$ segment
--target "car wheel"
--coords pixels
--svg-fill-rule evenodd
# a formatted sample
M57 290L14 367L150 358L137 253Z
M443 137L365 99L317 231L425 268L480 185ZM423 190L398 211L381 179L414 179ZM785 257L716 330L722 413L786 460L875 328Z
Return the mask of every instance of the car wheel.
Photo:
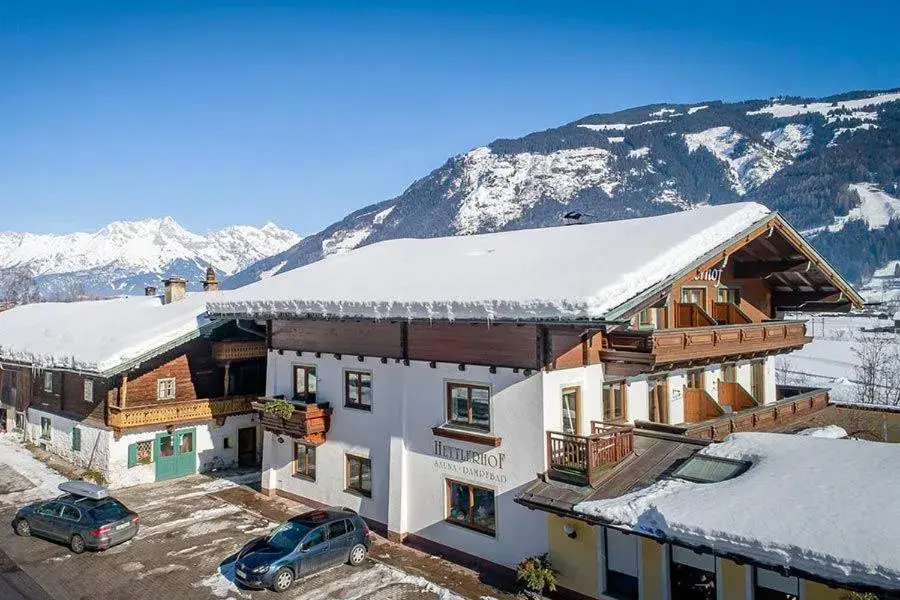
M364 544L356 544L350 549L348 561L350 565L354 566L358 566L362 564L365 560L367 555L367 550Z
M85 542L81 535L76 534L71 537L70 543L70 548L74 554L79 554L85 552Z
M292 571L286 567L282 567L274 574L272 589L277 592L283 592L290 588L294 579Z
M29 523L24 519L20 519L15 522L14 526L14 530L16 534L23 537L27 537L31 535L31 531Z

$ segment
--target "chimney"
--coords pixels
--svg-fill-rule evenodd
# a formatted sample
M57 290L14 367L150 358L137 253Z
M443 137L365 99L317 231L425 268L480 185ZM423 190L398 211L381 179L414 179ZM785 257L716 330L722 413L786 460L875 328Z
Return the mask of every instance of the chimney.
M181 300L185 297L186 289L186 280L180 277L172 276L162 282L165 284L164 303L165 305Z
M203 292L211 292L218 291L219 287L219 282L217 279L216 274L212 266L208 266L205 279L203 283Z
M146 286L144 292L145 292L145 296L156 296L157 292L157 288L154 286Z

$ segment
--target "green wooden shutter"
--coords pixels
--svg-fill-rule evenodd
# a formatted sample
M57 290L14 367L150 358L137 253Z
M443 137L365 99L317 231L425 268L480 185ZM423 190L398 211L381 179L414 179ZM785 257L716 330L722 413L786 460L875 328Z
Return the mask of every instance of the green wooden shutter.
M72 431L72 451L81 451L81 433L79 428L74 427Z
M133 467L137 465L137 444L133 443L128 446L128 464L127 462L129 468Z

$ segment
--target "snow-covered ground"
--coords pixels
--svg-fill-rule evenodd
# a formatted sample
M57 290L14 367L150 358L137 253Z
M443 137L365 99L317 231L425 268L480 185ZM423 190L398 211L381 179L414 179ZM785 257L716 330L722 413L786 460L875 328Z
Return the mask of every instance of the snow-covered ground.
M57 488L59 484L68 481L65 477L39 461L26 449L21 444L21 436L14 434L0 434L0 505L19 507L40 500L52 498L61 494Z
M699 454L751 462L749 469L736 477L717 483L695 483L679 479L666 479L616 499L584 502L575 506L575 511L643 533L678 540L692 546L709 548L714 552L743 556L773 567L787 566L843 583L865 584L896 590L900 576L900 503L895 502L900 492L900 446L895 444L766 433L739 433L701 450Z
M726 126L721 126L694 133L684 134L684 140L689 152L693 153L702 147L709 151L719 160L726 164L733 188L737 193L742 195L762 184L793 161L784 153L776 152L772 148L747 140L746 136ZM802 138L800 133L795 134L800 138L796 140L791 138L792 134L777 135L774 130L770 140L773 144L777 141L787 147L796 148Z
M835 217L833 224L805 231L804 234L815 234L826 229L832 232L840 231L849 221L864 221L870 230L883 229L894 219L900 217L900 200L882 190L877 184L869 183L848 184L848 190L856 192L860 199L860 204L851 209L847 215Z

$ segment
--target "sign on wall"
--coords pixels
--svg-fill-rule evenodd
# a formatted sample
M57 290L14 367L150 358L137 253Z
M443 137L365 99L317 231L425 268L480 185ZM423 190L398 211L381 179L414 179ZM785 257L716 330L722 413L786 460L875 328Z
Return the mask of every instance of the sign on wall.
M447 444L439 440L435 440L433 453L437 457L432 466L437 470L450 475L461 475L471 478L475 478L495 483L506 483L507 477L499 472L504 468L505 454L500 452L492 453L467 449Z

